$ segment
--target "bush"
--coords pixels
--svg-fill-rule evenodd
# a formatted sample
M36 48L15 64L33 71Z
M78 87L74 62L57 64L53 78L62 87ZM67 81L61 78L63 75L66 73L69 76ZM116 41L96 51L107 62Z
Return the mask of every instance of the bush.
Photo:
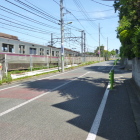
M11 75L9 74L6 75L8 76L4 75L2 79L2 83L11 83L12 79Z

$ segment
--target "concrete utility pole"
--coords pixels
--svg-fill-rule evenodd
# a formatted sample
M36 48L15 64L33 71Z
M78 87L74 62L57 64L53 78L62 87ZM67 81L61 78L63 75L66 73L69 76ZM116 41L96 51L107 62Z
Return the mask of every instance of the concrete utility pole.
M85 63L85 59L86 53L85 55L86 51L86 33L84 31L84 61Z
M100 61L100 22L99 24L99 63Z
M63 47L64 43L64 24L63 15L64 17L63 10L63 0L60 0L60 19L61 33L61 72L64 72L64 45Z
M51 63L52 52L53 40L53 33L51 33L51 41L50 54L50 65Z
M84 35L84 31L81 31L81 50L82 62L83 60L83 46L84 42L83 41Z
M107 61L108 59L108 36L107 38Z

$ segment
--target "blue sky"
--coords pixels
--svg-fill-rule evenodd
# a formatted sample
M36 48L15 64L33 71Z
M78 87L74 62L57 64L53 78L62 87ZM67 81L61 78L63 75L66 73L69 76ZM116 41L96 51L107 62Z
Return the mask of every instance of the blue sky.
M56 47L60 47L60 39L55 39L60 37L60 25L58 24L60 19L60 0L41 0L37 1L33 0L1 0L0 7L0 32L13 35L18 36L20 40L28 42L32 42L37 44L48 45L51 39L51 33L53 33L54 41ZM80 37L81 35L81 31L84 30L86 34L86 51L93 52L99 44L99 23L101 28L100 41L101 45L107 46L107 36L108 38L108 49L110 50L115 49L119 49L120 45L119 41L116 37L116 29L118 25L118 14L114 12L113 1L91 0L64 0L64 11L65 33L65 37ZM81 40L78 38L71 40L67 39L63 46L66 48L70 48L70 49L74 48L78 51L82 51L80 46ZM28 9L32 7L38 10L43 10L42 12L38 13L32 9ZM67 25L68 22L72 22L73 24Z

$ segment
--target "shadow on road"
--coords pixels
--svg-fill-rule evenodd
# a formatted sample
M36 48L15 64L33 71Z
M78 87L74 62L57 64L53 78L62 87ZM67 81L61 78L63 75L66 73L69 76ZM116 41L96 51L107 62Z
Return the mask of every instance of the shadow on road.
M92 77L78 78L79 79L74 80L76 77L72 77L74 78L70 79L75 81L72 82L68 79L45 79L28 83L27 82L27 87L33 90L41 91L45 91L46 92L51 90L50 94L53 96L53 99L60 98L60 100L54 101L53 102L50 106L54 107L57 111L62 110L68 112L66 116L65 115L62 117L66 117L70 113L74 114L72 119L67 120L66 122L83 130L87 132L89 132L91 128L92 122L93 122L101 102L103 96L107 85L108 83L108 79L102 78L98 78L91 76ZM120 88L123 85L120 83L116 84L116 88L114 90L112 94L113 95L111 103L111 110L116 109L118 105L119 102L123 104L125 98L121 98L121 97L120 93L118 97L115 97L115 90ZM90 71L94 71L104 73L108 73L112 66L90 66L85 68L86 70ZM115 117L110 120L108 120L110 124L111 123L115 124L117 129L118 128L120 127L119 121L117 124L117 117ZM115 69L115 74L126 73L131 73L131 71L120 70L118 66ZM121 112L119 118L124 117L124 112L127 111L128 107L123 108L119 106L119 111ZM131 123L123 123L123 128L126 128L131 127ZM126 129L125 138L128 138L130 133L131 129ZM100 131L99 136L100 136L107 139L109 137ZM104 123L105 126L100 129L104 132L106 132L107 131L101 129L107 128L108 124ZM123 136L123 135L122 131L117 131L119 137ZM63 86L62 87L55 90L52 90L53 89L63 84L67 85ZM111 136L112 140L116 139L115 132L111 132L115 134ZM44 97L44 101L48 102L48 99ZM110 109L109 104L106 112ZM108 117L106 116L104 120L105 122ZM108 130L113 129L111 126ZM54 113L56 118L57 116L58 115ZM69 82L68 84L65 83ZM116 101L116 104L112 104L115 103Z

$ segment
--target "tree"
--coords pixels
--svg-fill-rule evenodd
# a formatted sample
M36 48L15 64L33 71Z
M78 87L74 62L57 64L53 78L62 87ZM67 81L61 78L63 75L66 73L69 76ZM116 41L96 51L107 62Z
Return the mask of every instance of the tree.
M122 45L120 49L120 56L123 57L133 58L136 57L140 57L140 0L116 0L114 4L115 11L119 11L119 25L117 29L117 37L119 38Z

